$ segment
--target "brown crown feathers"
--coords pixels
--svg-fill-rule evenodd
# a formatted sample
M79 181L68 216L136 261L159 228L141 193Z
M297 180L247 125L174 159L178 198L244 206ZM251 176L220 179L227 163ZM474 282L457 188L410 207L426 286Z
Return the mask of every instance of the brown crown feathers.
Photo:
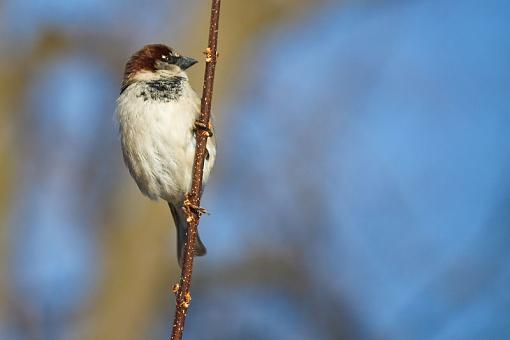
M175 53L173 49L165 45L161 44L150 44L145 46L141 49L132 55L126 64L123 80L121 88L121 93L133 82L132 78L137 72L144 71L150 71L152 72L156 71L155 61L159 60L165 55L172 55Z

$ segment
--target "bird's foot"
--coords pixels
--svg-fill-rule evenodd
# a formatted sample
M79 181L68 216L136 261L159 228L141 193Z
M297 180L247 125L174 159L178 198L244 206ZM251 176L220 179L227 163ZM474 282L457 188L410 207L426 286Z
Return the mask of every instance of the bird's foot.
M189 194L188 192L185 196L185 200L184 200L182 209L183 209L188 217L187 218L187 222L191 222L193 220L193 216L195 216L191 213L193 212L200 217L204 214L208 214L207 210L204 208L197 205L193 204L189 198Z
M213 136L212 128L213 130L212 124L210 121L206 124L198 120L196 120L194 124L195 131L198 130L206 131L205 132L208 138Z

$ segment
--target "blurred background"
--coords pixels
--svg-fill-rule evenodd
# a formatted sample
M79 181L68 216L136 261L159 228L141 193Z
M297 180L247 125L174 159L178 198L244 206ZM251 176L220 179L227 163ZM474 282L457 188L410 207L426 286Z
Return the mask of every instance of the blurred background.
M504 0L350 1L304 0L223 1L220 22L220 53L213 104L219 145L216 168L202 202L212 215L204 217L199 228L210 254L197 260L185 339L510 339L510 152L510 4ZM179 279L175 255L175 234L166 204L152 202L142 196L123 165L113 115L125 61L146 43L166 42L185 54L202 59L209 22L210 1L73 0L4 0L0 5L0 339L167 339L175 308L171 286ZM203 61L190 71L193 86L200 92L204 68Z

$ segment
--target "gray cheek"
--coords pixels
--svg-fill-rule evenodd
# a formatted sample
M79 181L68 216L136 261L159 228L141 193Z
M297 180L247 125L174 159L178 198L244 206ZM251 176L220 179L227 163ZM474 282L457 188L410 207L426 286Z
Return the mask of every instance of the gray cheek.
M161 70L166 70L171 72L178 73L180 70L178 66L171 64L169 64L160 60L156 60L155 65L156 69Z
M155 68L158 69L165 69L166 63L165 63L160 60L156 60L154 64Z

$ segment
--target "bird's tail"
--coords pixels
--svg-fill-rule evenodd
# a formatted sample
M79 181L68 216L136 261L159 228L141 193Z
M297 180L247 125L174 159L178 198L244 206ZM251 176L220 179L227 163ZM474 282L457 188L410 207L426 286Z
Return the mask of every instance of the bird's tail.
M176 229L177 235L177 256L179 265L182 267L182 258L183 254L186 235L187 222L186 219L187 218L185 213L182 209L182 203L177 206L169 202L168 203L169 207L173 218ZM195 245L194 254L196 256L204 256L207 251L205 246L202 242L197 232L197 237Z

